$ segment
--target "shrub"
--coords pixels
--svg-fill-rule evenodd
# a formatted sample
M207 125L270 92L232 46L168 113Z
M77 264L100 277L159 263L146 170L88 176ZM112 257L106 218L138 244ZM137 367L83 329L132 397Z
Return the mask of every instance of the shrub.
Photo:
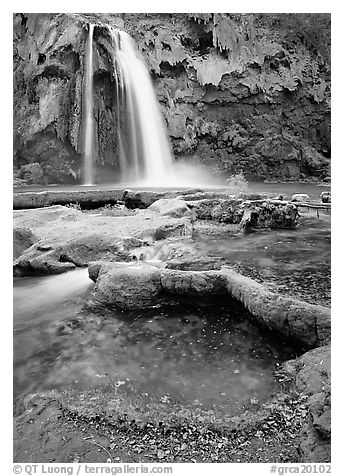
M243 174L244 173L240 173L233 175L229 178L226 181L227 185L226 192L229 194L238 194L244 192L246 192L248 188L248 183Z

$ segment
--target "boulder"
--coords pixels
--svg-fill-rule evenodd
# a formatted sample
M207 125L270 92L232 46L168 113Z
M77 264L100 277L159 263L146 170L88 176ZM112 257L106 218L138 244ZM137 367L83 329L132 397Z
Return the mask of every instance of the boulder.
M38 241L38 237L34 235L31 229L27 227L17 227L19 228L14 228L13 233L13 255L14 259L18 258L23 252L31 246L37 241Z
M143 209L149 207L153 203L158 200L167 196L169 196L169 192L145 191L135 191L128 189L123 191L122 199L126 207L130 209L139 208Z
M95 233L84 237L77 237L69 240L60 245L52 243L46 240L41 240L20 256L14 263L15 275L21 275L30 274L33 270L46 274L60 273L76 267L74 266L87 266L89 262L98 260L111 261L129 261L132 259L130 253L121 240L115 240L102 234Z
M300 358L283 363L280 370L280 376L290 382L293 382L296 390L304 396L308 397L306 404L309 412L303 425L299 440L299 450L302 462L322 463L331 461L331 449L330 445L331 429L331 394L330 390L331 378L331 357L330 346L328 345L310 351L304 354Z
M309 415L306 420L302 428L301 433L299 439L299 446L298 448L300 455L301 462L306 463L331 463L331 444L330 439L322 438L315 428L313 424L311 415Z
M242 218L244 211L240 207L242 200L238 199L221 199L217 198L211 199L204 199L188 202L189 207L193 209L198 219L205 220L216 220L220 222L226 223L239 224Z
M102 269L104 273L106 267L112 267L114 263L110 263L106 261L96 261L94 262L90 262L88 266L88 274L90 279L94 282L96 282L98 278L100 270Z
M248 200L234 198L232 199L205 199L187 202L189 206L193 209L198 219L205 220L215 220L221 223L234 224L240 224L244 230L249 230L255 228L269 228L276 229L285 228L290 229L296 226L298 219L298 214L297 207L291 203L268 199Z
M155 229L154 236L154 240L161 240L169 238L182 237L191 237L193 230L192 224L190 220L185 218L179 219L173 219L173 221L169 221L159 226Z
M249 231L251 229L255 219L254 214L252 210L245 210L241 221L240 224L241 228L245 231Z
M159 215L172 217L177 218L187 217L194 221L196 217L195 212L190 209L187 204L184 200L176 199L161 199L156 201L148 207L148 210L152 211L159 214Z
M151 307L159 301L159 295L162 289L159 269L145 263L138 263L125 265L117 263L110 266L102 266L97 271L95 263L91 266L90 275L94 276L97 274L96 284L93 293L93 301L97 304L116 307L122 309L139 309Z
M14 276L23 276L37 273L44 274L59 274L76 268L75 264L71 262L63 262L60 255L57 250L51 249L49 246L40 248L40 244L35 244L14 261L13 266L13 272Z
M18 172L19 178L23 179L27 184L46 184L47 182L45 177L44 176L44 171L40 163L30 163L25 165L24 165L20 168Z
M310 397L308 401L308 405L310 413L312 418L312 422L315 429L323 438L330 438L331 434L331 395L324 391L323 392L315 394Z
M295 386L298 392L308 396L324 391L324 388L329 386L329 384L331 377L331 355L330 346L326 345L309 351L307 352L297 359L288 361L283 364L282 369L285 375L286 375L295 382Z
M298 194L293 194L291 200L293 202L310 202L311 200L308 194L302 194L296 193Z
M240 224L242 228L246 231L253 229L267 228L276 229L293 229L297 225L298 219L298 211L296 206L291 203L283 203L279 204L278 202L267 200L255 202L246 201L240 205L244 212Z
M325 191L320 194L320 198L322 203L331 203L331 192L327 191Z

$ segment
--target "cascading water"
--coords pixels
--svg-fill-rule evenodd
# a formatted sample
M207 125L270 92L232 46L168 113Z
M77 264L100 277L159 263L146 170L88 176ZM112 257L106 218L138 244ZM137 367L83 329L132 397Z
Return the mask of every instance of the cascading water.
M126 33L117 29L109 28L113 43L114 50L113 55L114 73L116 84L117 116L117 131L120 157L121 179L126 182L147 182L151 185L163 185L169 182L173 174L173 159L158 103L148 69L146 67L142 56L136 48L132 38Z
M83 116L84 120L83 129L84 141L83 139L84 149L83 153L84 157L84 168L83 185L93 185L93 163L95 151L94 144L94 133L95 129L94 124L93 101L93 35L94 25L89 23L89 28L88 35L85 47L86 54L85 57L84 92L83 103L84 112Z
M121 177L122 182L138 185L161 186L173 186L178 185L189 186L216 183L201 167L190 164L175 163L171 150L166 129L150 75L143 58L131 37L127 33L112 27L108 27L113 46L113 63L115 84L116 120L116 129ZM90 23L85 48L85 60L83 102L83 138L84 150L83 185L94 185L94 165L96 161L94 105L93 100L93 39L94 25Z

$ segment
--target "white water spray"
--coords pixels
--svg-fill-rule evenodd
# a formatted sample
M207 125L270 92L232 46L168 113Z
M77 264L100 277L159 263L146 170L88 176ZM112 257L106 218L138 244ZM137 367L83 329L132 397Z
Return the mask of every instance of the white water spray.
M94 25L89 23L89 30L85 48L86 53L85 58L84 90L83 109L84 107L84 125L83 123L84 145L84 168L83 185L92 185L94 180L93 173L93 164L95 151L94 144L94 133L95 129L94 124L93 101L93 35Z
M120 149L121 180L125 182L144 182L148 180L150 184L163 185L168 181L173 173L173 158L170 148L163 120L148 69L146 67L142 56L136 48L132 38L125 32L110 28L114 50L113 57L116 86L117 114L117 126L118 142Z

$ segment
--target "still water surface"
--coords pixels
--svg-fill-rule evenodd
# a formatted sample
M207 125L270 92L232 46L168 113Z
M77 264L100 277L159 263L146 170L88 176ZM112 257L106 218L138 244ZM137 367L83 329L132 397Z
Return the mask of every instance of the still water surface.
M227 304L216 308L212 306L161 308L139 312L114 312L94 313L86 310L82 305L94 285L87 276L87 270L83 269L56 276L20 278L14 280L14 390L16 399L33 392L72 386L81 390L100 385L114 385L149 398L185 402L204 408L221 407L226 414L234 414L245 408L255 407L270 397L276 388L273 372L275 364L295 355L294 350L283 346L279 340L255 327L244 315L243 311Z

